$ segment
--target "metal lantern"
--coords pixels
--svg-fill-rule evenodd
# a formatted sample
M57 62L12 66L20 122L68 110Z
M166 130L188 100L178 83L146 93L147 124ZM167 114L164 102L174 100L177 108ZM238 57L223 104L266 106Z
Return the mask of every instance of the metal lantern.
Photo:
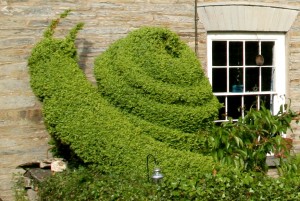
M155 168L153 172L153 173L152 177L151 177L154 183L158 183L163 177L163 173L162 175L160 168Z
M161 172L160 168L157 167L157 161L155 157L151 154L150 153L147 157L147 167L148 181L150 182L149 164L149 158L152 157L154 162L155 166L153 173L153 175L151 177L153 182L155 183L159 183L159 181L163 178L163 174Z

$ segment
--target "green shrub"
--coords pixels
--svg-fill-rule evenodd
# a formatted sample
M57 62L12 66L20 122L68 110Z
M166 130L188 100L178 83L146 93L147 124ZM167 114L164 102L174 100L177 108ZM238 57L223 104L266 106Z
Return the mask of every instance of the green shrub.
M56 201L58 200L63 201L98 200L122 200L126 201L131 200L158 200L156 186L146 182L144 178L138 177L133 178L132 175L120 174L122 175L108 174L102 174L90 168L82 168L82 167L73 171L67 171L56 175L43 182L39 187L40 190L38 191L41 201Z
M215 174L217 175L208 174L197 177L190 178L189 180L185 179L179 179L175 182L170 183L166 182L164 183L158 193L158 197L163 198L166 200L197 200L199 201L226 200L230 201L235 200L245 201L256 200L300 200L300 191L299 174L296 178L295 176L293 181L282 178L275 179L273 178L267 177L263 174L255 172L241 172L235 168L226 172L226 174Z
M290 123L296 115L286 104L284 108L282 105L277 115L272 115L271 112L262 105L260 109L251 108L246 114L244 118L240 117L236 123L231 121L222 123L221 126L214 126L211 133L208 137L212 150L211 154L216 160L228 165L234 165L242 170L262 171L266 172L268 168L266 161L267 154L282 152L285 157L289 157L290 153L290 149L288 149L287 145L283 140L282 134L287 132L288 129L291 129Z
M164 28L150 27L144 27L132 32L125 38L118 40L113 44L95 60L94 71L100 93L113 104L125 112L130 113L150 122L158 125L180 130L184 132L192 133L197 131L216 118L220 105L213 94L208 80L201 68L200 64L195 55L189 47L181 41L176 34Z
M56 84L57 84L53 79L53 75L47 72L55 70L50 66L46 68L43 64L50 65L46 63L51 60L54 55L62 55L67 58L73 59L74 61L78 61L77 54L77 50L74 42L76 38L77 32L83 27L82 23L77 24L68 34L65 39L53 39L54 29L58 24L61 18L65 18L70 11L68 10L57 19L52 21L50 25L44 33L44 37L42 41L35 45L33 49L30 57L28 61L30 77L30 81L31 87L38 98L42 102L46 97L50 97L57 89ZM84 75L78 73L73 75L75 76L84 77ZM55 73L54 71L50 73ZM76 77L73 78L76 79Z
M86 163L95 164L102 172L111 171L127 174L134 171L136 175L145 176L145 161L148 154L152 154L156 156L167 179L171 180L178 174L190 174L211 172L214 165L212 158L185 151L176 150L161 142L156 141L151 137L145 134L142 127L136 127L129 119L102 97L95 87L87 80L84 74L80 69L73 53L76 52L74 44L75 37L67 37L64 39L56 39L48 34L46 38L36 45L29 60L29 64L32 82L31 83L36 94L43 102L43 114L47 128L52 137L61 144L70 147L70 151L74 152L80 159ZM73 29L71 33L80 30L81 24Z
M299 175L295 175L292 179L280 178L276 179L267 177L263 174L255 172L242 173L236 169L227 170L224 174L215 174L195 175L192 177L186 177L183 175L178 175L177 179L172 181L164 181L158 186L145 182L144 178L140 177L132 177L132 175L110 173L104 175L100 173L92 168L79 168L78 170L68 171L61 174L57 174L44 182L40 186L39 194L42 199L47 201L56 200L72 200L76 201L83 200L134 200L138 201L143 200L164 201L175 200L203 201L222 200L226 200L230 201L235 200L243 201L258 200L300 200L300 180Z
M196 133L185 133L179 130L169 128L164 126L160 126L152 123L148 121L142 119L137 116L130 114L126 113L128 114L124 114L127 116L131 123L140 128L142 128L142 133L149 136L158 141L163 143L168 146L178 150L184 150L193 152L197 153L208 154L207 152L211 150L207 148L205 143L206 139L206 133L209 131L201 130Z

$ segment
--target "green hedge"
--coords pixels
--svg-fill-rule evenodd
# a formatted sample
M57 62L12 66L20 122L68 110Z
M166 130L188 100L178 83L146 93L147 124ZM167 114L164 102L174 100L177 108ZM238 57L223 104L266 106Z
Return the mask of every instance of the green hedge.
M220 105L217 100L213 95L209 82L202 70L200 64L195 55L189 47L181 41L176 34L164 28L150 27L144 27L128 34L126 38L120 39L113 44L95 60L94 71L100 93L113 104L126 112L130 113L155 124L179 130L190 133L197 131L216 118Z
M74 171L66 171L60 174L57 174L40 184L38 193L41 201L80 201L90 201L97 200L101 201L112 200L126 201L131 200L135 200L139 201L146 200L159 200L157 193L157 186L150 183L141 177L137 177L133 178L126 174L122 174L118 175L113 173L104 175L90 168L83 168L81 167Z
M35 46L29 59L29 65L31 77L31 85L35 93L43 102L43 111L45 122L49 132L54 139L67 146L81 159L86 163L93 164L103 171L107 171L122 172L128 174L132 172L136 175L145 176L146 158L148 154L152 154L156 156L167 179L172 179L178 174L184 174L191 175L199 173L211 172L214 165L212 158L203 156L199 154L173 149L164 143L160 142L145 134L142 127L137 127L122 113L101 96L98 91L86 78L84 74L78 66L76 56L76 50L74 43L76 32L80 29L82 25L77 25L65 39L56 39L52 37L53 31L46 31L45 37Z
M300 199L300 191L299 174L291 179L282 178L274 179L258 173L242 173L233 169L226 172L226 174L209 174L187 178L181 177L171 182L166 181L162 182L160 186L151 185L143 180L143 178L138 178L133 179L125 175L117 175L113 174L107 175L100 174L96 171L89 168L81 168L75 171L68 171L61 174L57 174L42 184L39 189L39 194L42 199L46 201L65 200L67 201L71 199L75 201L84 200L134 200L138 201L142 200L169 201L185 200L192 201L210 201L217 200L230 201L237 200L241 201L260 200L276 200L280 201L285 200L290 200L292 201Z
M210 151L205 144L206 140L207 132L209 131L201 130L196 133L185 133L179 130L173 129L166 127L157 125L150 122L142 119L137 116L130 114L124 114L127 116L131 123L140 128L142 128L142 133L149 136L158 141L162 142L166 145L175 149L189 151L197 153L208 154L208 151Z

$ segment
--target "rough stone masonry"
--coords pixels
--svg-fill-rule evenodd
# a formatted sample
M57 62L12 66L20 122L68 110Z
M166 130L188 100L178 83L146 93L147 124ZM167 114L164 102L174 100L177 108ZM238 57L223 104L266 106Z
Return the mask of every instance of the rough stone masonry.
M41 114L41 106L30 89L27 61L32 48L40 39L44 30L51 20L67 9L74 10L61 24L56 31L57 36L62 36L74 25L78 22L84 22L85 26L78 36L77 43L81 66L90 80L94 81L92 71L94 58L102 52L114 41L126 35L129 31L145 25L162 26L167 27L180 34L183 39L193 47L194 41L194 3L187 0L117 0L104 1L100 0L68 0L64 1L24 0L20 1L14 0L0 0L0 116L0 198L5 201L14 200L11 188L13 184L12 179L13 173L20 172L16 167L21 164L31 161L45 159L48 146L49 137L44 127Z
M84 22L86 27L79 33L77 43L81 66L90 80L94 81L92 73L93 65L93 59L107 48L114 41L124 36L130 31L146 25L167 27L179 34L184 41L194 48L195 42L195 9L193 0L63 0L53 0L49 1L43 0L0 0L0 132L0 198L6 201L13 200L11 188L11 174L16 171L15 167L29 160L43 159L46 155L48 136L43 125L41 114L41 106L30 89L27 60L32 48L40 39L44 30L51 20L67 9L73 10L69 17L63 21L57 30L57 36L61 36L77 22ZM289 78L289 89L288 96L293 99L294 108L300 111L300 62L299 58L300 48L300 18L298 17L287 35ZM200 19L198 23L198 54L204 68L206 64L206 33ZM288 4L300 8L300 2L292 0L265 0L266 3ZM300 129L296 125L294 137L296 147L300 147L299 139ZM198 0L198 4L210 2L223 2L219 0ZM265 2L260 0L252 0L248 2Z

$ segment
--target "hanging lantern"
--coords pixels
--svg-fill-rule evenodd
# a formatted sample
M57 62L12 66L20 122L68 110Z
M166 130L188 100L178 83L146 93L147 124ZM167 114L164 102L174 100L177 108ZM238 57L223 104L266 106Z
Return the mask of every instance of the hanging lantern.
M159 182L163 177L162 173L159 171L162 171L158 168L155 168L153 172L153 173L152 177L151 177L154 183L159 183Z
M262 66L264 63L264 57L261 55L257 55L255 61L256 61L256 65L258 66Z
M153 175L151 177L153 182L155 183L159 183L162 178L163 178L163 174L161 172L160 168L157 168L157 161L155 157L151 154L150 153L147 157L147 161L146 165L148 177L148 181L150 181L149 165L149 158L152 157L155 167L153 173Z

